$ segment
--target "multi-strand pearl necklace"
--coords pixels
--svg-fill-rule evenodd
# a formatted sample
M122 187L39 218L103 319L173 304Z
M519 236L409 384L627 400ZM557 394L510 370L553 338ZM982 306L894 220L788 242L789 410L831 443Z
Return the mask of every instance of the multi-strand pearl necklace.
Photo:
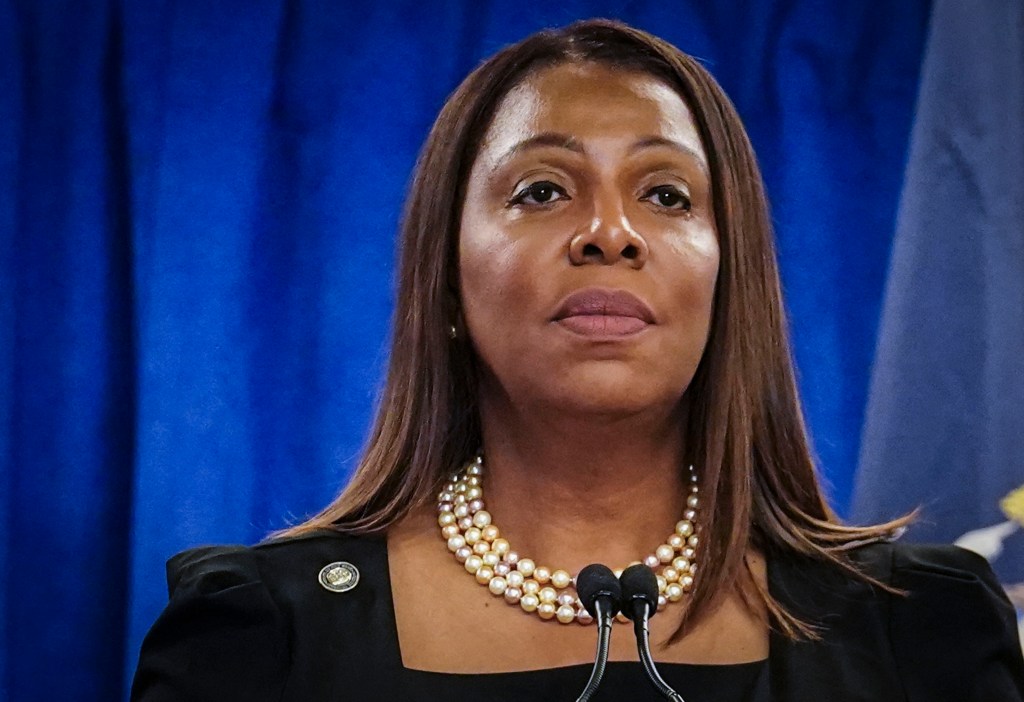
M593 620L576 595L574 577L565 570L548 568L518 554L501 534L484 505L482 484L483 458L479 455L450 479L438 496L438 521L442 537L458 562L496 597L503 597L507 603L518 606L527 613L535 613L545 620L554 619L563 624L591 624ZM687 497L687 507L673 534L640 562L656 570L659 592L658 609L662 609L670 602L678 602L692 587L696 570L695 556L699 538L695 532L695 517L699 502L696 473L690 465L690 493ZM617 621L628 621L620 614Z

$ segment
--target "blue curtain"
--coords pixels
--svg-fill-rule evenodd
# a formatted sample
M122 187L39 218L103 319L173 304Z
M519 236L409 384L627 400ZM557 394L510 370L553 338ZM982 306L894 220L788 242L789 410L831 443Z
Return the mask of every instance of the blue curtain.
M524 4L520 2L424 3L418 0L350 4L310 0L0 1L0 482L0 698L8 700L110 700L124 697L142 635L164 603L163 562L172 552L204 542L251 542L322 507L343 484L361 448L384 363L393 281L394 232L417 149L446 95L481 58L539 28L592 16L614 16L660 35L703 60L738 104L760 155L773 204L803 393L823 471L839 511L847 510L929 11L928 0L836 2L721 0Z

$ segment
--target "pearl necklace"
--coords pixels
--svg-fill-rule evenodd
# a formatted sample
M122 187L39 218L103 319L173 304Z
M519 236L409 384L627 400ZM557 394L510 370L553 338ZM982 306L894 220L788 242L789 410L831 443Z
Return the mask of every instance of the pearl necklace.
M594 621L575 593L575 579L567 571L536 564L532 559L521 557L501 535L483 501L483 457L479 455L453 476L438 495L438 524L448 549L460 564L495 596L545 620L554 619L563 624L589 624ZM687 498L687 508L671 535L641 562L655 570L659 587L658 610L662 609L670 602L677 602L692 588L696 571L695 555L698 542L695 524L698 495L697 476L690 465L690 493ZM615 618L622 623L628 621L621 613Z

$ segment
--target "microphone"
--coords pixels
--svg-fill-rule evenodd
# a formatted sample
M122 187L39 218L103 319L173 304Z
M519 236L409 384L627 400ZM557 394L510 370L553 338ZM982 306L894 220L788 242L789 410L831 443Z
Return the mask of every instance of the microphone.
M607 663L613 616L620 610L621 596L621 589L619 581L609 567L599 564L592 564L583 568L576 578L576 591L583 605L595 620L598 628L598 642L594 665L590 678L576 702L587 702L596 692L602 679Z
M662 696L675 702L684 702L683 698L662 679L656 668L650 651L648 621L656 612L659 592L656 576L650 568L642 564L636 564L625 569L619 578L622 590L622 613L633 621L639 656L647 677Z

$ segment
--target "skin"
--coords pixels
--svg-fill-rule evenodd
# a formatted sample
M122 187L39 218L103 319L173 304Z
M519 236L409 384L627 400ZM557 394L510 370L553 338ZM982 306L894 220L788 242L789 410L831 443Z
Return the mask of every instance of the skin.
M575 572L592 561L620 567L647 554L670 533L684 507L680 413L708 337L719 256L704 149L687 104L669 87L653 77L589 64L564 64L540 71L512 90L499 105L469 176L460 232L459 255L462 322L483 366L480 400L486 470L484 486L488 509L514 549L542 564ZM406 667L451 672L493 672L534 669L593 661L594 629L542 621L492 597L455 563L437 532L433 508L415 512L389 532L389 557L401 649ZM767 629L730 594L701 626L672 646L663 645L677 625L683 608L674 604L651 621L652 641L657 661L733 664L767 656ZM560 319L558 312L567 296L584 289L626 291L642 301L651 314L646 325L629 320ZM611 660L637 660L632 635L613 635ZM764 580L764 561L750 553L756 576Z

